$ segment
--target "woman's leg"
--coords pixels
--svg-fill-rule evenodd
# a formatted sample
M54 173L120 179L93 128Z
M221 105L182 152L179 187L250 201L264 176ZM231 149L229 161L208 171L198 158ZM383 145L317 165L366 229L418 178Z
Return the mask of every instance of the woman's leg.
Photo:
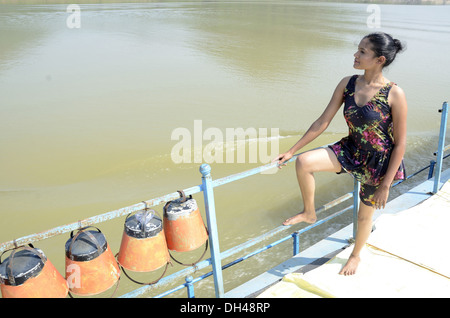
M360 254L361 250L364 246L372 230L372 220L375 208L367 205L361 202L358 214L358 223L356 236L355 240L355 244L352 252L347 262L339 273L343 275L351 275L355 274L355 273L360 261Z
M304 153L298 156L296 160L296 169L297 177L301 192L304 204L304 210L300 213L286 220L282 225L292 225L301 222L314 223L317 218L315 212L314 198L315 186L314 172L325 171L336 172L340 172L342 168L334 153L329 147L312 150Z

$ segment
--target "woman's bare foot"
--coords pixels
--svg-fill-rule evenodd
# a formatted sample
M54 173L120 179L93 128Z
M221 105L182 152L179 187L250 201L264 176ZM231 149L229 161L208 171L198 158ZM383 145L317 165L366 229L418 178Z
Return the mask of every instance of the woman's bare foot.
M288 226L286 225L291 225L302 222L310 223L311 224L316 222L317 218L315 212L315 211L311 212L302 212L290 218L283 222L283 225Z
M356 272L356 270L360 262L360 258L359 256L355 256L352 254L347 261L347 262L339 273L341 275L349 276L350 275L354 275Z

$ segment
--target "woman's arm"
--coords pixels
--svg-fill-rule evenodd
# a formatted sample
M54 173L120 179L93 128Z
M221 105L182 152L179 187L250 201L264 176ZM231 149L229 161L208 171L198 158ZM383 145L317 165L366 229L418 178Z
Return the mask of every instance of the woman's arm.
M307 131L300 139L288 152L279 155L272 161L279 161L280 168L283 163L291 158L298 151L304 147L315 139L327 128L337 112L341 106L343 102L343 96L345 88L350 78L351 77L344 77L337 86L335 90L329 103L324 111L321 115L310 127Z
M406 146L407 124L407 103L404 91L399 86L393 86L389 96L393 121L394 140L395 144L391 155L387 171L376 193L375 191L373 200L377 203L379 208L383 207L384 209L388 196L390 187L400 166L405 153Z

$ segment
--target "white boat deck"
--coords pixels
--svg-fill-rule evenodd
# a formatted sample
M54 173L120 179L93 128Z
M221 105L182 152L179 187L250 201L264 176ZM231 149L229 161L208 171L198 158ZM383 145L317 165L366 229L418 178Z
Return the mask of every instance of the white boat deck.
M250 297L316 297L450 297L450 249L442 248L450 243L450 231L448 227L450 219L450 180L450 169L441 174L442 188L435 196L430 194L433 188L433 179L427 180L404 194L389 202L383 211L377 211L374 217L376 229L369 238L368 243L361 253L362 261L355 276L342 276L337 273L345 263L351 251L348 240L353 234L353 225L351 224L298 254L285 262L226 293L225 297L235 297L239 298ZM305 269L320 260L325 263L305 273Z

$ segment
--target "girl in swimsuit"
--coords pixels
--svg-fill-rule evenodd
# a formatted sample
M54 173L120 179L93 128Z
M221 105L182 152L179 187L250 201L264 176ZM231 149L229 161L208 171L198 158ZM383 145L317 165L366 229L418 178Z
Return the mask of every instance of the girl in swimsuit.
M340 107L344 102L344 116L349 129L348 136L328 147L313 150L300 154L296 160L296 172L304 204L304 211L286 220L283 225L292 225L300 222L313 223L317 220L314 203L315 182L313 172L326 171L339 173L346 172L361 182L360 198L362 203L359 208L357 232L352 253L339 274L352 275L356 272L360 259L359 253L367 240L372 229L372 218L375 210L384 208L388 198L390 186L394 180L405 178L403 161L406 145L406 128L407 106L405 94L401 88L384 77L382 72L383 68L391 64L402 47L401 42L385 33L372 33L362 39L354 56L354 69L364 70L364 74L345 77L338 84L326 109L294 146L287 152L279 155L274 159L280 168L297 152L321 134L328 126Z

